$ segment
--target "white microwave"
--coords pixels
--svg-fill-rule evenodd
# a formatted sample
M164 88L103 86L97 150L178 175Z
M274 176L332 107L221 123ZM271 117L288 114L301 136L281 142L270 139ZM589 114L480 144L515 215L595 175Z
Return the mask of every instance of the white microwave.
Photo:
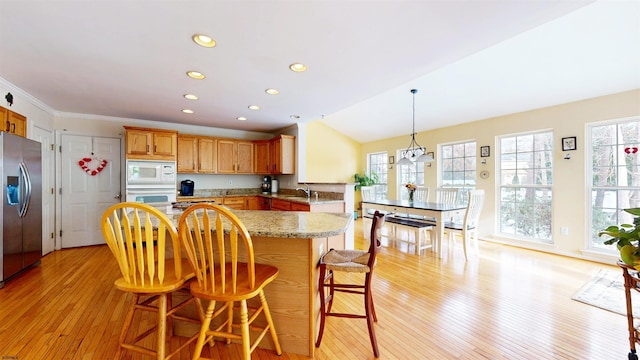
M143 186L148 187L170 187L176 189L176 162L142 160L128 160L126 172L127 176L127 188Z

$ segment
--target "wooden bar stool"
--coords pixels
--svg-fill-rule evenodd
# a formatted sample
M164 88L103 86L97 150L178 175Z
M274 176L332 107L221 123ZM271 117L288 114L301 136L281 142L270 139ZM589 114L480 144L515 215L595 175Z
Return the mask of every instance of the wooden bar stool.
M381 229L385 221L385 215L377 211L373 216L370 237L370 245L368 250L338 250L332 249L321 257L320 262L319 286L321 306L320 328L318 338L316 342L316 347L320 346L324 330L326 316L366 319L371 343L375 357L380 357L373 323L377 321L371 290L371 283L378 250L381 244ZM331 311L335 291L364 295L364 302L365 314L340 313ZM335 272L350 272L365 273L365 279L363 284L355 284L335 283ZM329 293L325 296L325 288L329 288Z
M122 276L114 282L119 290L132 293L133 297L127 313L119 341L120 345L114 358L119 359L124 349L164 360L174 356L197 339L197 333L171 352L167 344L167 334L173 335L173 319L200 324L200 320L178 315L178 311L194 301L188 290L188 281L195 276L186 259L181 259L181 250L176 228L168 217L157 209L146 204L130 202L123 202L109 207L104 213L101 221L102 231L107 244L118 263ZM157 314L157 323L149 329L137 331L129 341L129 331L137 328L132 326L134 316L137 311L149 311ZM156 336L155 349L142 341L154 332ZM182 292L182 302L173 304L172 294Z

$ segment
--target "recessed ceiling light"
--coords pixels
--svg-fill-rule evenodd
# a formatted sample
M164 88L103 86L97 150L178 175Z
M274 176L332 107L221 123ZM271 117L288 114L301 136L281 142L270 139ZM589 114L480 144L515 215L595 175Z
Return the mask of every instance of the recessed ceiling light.
M247 107L250 109L253 110L260 110L260 106L256 105L251 105Z
M290 115L290 118L295 119L300 119L300 115Z
M197 100L200 98L196 95L192 94L184 94L183 97L189 100Z
M216 41L212 38L206 35L202 34L196 34L192 36L192 40L197 44L201 46L210 48L216 46Z
M247 119L246 117L237 117L237 120L244 121L248 120Z
M193 110L189 109L183 109L182 112L188 114L193 114L194 112Z
M294 63L289 66L290 70L294 71L295 72L303 72L307 70L307 66L301 63Z
M198 79L198 80L206 78L205 77L205 75L199 72L195 71L188 71L187 74L190 77L194 79Z
M275 95L279 94L279 90L271 88L265 90L266 93L271 95Z

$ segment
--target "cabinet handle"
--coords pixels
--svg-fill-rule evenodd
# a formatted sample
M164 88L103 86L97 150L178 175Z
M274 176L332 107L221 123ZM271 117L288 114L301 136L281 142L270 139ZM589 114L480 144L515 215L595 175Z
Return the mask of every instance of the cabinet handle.
M148 154L149 151L149 145L146 145L146 150Z
M12 126L11 134L12 133L16 134L15 133L15 125L17 124L13 123L11 124Z
M157 145L154 145L154 152L157 152Z
M11 123L8 121L6 121L6 130L4 131L8 132L10 131L10 127Z

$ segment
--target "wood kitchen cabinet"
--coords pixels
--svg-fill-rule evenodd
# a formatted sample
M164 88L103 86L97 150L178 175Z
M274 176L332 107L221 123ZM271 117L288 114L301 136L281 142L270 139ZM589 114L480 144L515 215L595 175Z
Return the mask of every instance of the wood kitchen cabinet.
M286 200L276 198L272 198L271 206L271 210L278 211L290 211L291 209L291 202Z
M26 137L26 126L27 118L22 115L0 106L0 120L2 120L2 126L1 131L11 133L22 137Z
M270 141L270 159L272 168L271 171L272 174L295 174L295 137L290 135L280 135Z
M239 210L246 210L246 197L244 196L240 196L236 197L225 197L223 200L223 204L228 207L232 209Z
M162 160L177 161L177 131L169 130L142 128L125 126L126 132L126 159L156 160Z
M259 140L254 142L254 150L255 174L271 174L270 149L270 140Z
M264 174L295 174L295 136L287 135L280 135L268 141L262 140L254 142L255 162L255 173Z
M178 135L177 144L177 168L179 173L193 173L212 174L217 172L217 142L215 138L194 136L192 135Z
M247 141L228 139L218 139L217 144L218 153L217 158L218 173L223 174L230 174L241 173L250 174L254 173L254 146L253 142Z

